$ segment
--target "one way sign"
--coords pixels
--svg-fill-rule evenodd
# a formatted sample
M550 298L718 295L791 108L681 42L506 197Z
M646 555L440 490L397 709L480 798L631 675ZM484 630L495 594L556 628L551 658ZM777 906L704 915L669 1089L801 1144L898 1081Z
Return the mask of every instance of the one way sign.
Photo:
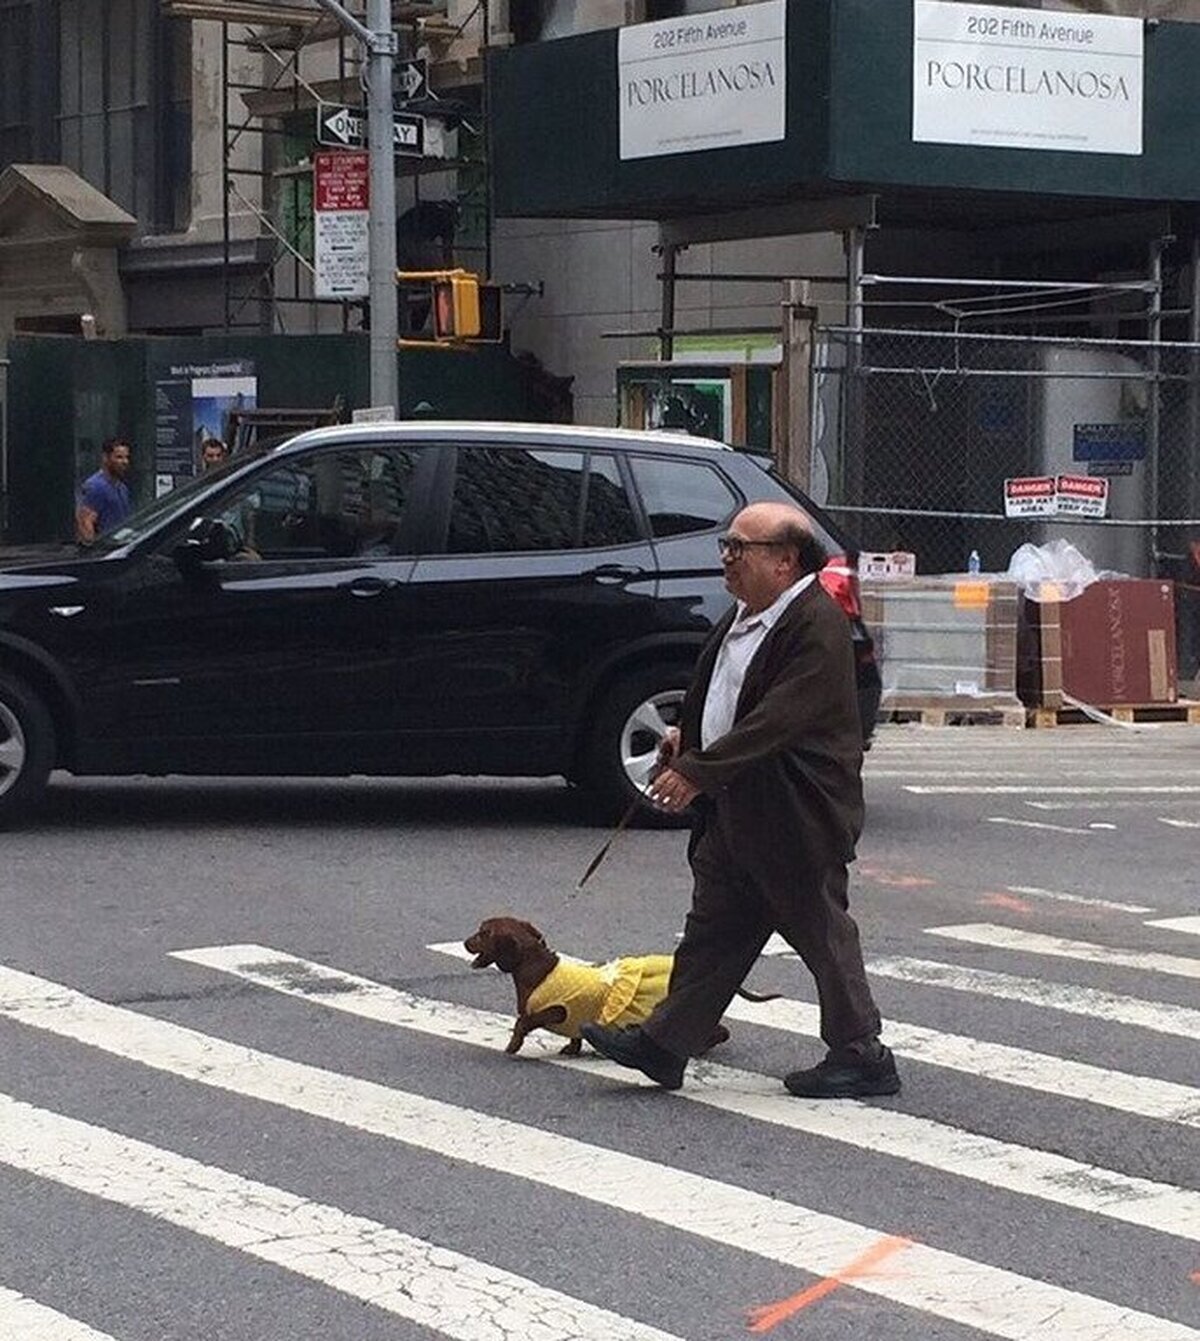
M362 148L367 142L367 119L359 110L335 104L319 103L317 107L316 136L318 143L338 148ZM393 146L396 153L408 156L424 156L426 142L424 117L407 113L393 113Z
M422 58L405 60L397 62L395 74L395 86L405 101L423 100L428 94L428 62Z

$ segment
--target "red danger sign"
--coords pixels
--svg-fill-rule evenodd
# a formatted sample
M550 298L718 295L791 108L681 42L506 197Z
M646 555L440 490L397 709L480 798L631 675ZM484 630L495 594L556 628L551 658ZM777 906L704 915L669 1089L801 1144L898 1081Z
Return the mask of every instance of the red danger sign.
M1106 515L1109 484L1108 478L1070 475L1059 475L1057 479L1057 510L1060 515L1072 515L1102 517Z
M1052 476L1037 477L1018 477L1005 479L1005 517L1051 516L1056 512L1056 479Z
M369 156L367 152L319 151L313 154L314 194L314 207L317 212L356 212L369 210Z

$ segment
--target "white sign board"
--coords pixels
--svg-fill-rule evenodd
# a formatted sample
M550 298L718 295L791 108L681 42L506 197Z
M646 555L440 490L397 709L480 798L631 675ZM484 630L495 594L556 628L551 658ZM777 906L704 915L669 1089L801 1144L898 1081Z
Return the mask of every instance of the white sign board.
M914 0L912 140L922 142L1140 156L1143 149L1143 19L926 0Z
M786 131L785 0L768 0L764 3L622 28L618 41L620 159L626 160L784 140Z
M314 189L314 296L347 299L367 296L369 292L369 159L366 152L321 151L313 155Z
M1016 517L1053 516L1056 512L1056 479L1052 476L1018 477L1006 479L1004 485L1005 517Z
M1109 490L1109 479L1101 477L1059 475L1056 482L1057 514L1101 518L1106 515Z

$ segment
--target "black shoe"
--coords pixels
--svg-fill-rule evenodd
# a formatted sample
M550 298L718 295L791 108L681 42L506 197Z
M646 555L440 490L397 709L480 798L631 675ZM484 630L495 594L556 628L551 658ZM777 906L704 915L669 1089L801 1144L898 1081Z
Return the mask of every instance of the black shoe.
M616 1028L586 1023L581 1029L582 1037L598 1052L621 1065L640 1071L665 1089L674 1090L681 1087L687 1060L666 1050L645 1035L639 1026Z
M844 1055L836 1056L832 1053L816 1066L788 1073L784 1079L785 1088L795 1096L813 1098L854 1098L894 1094L900 1091L901 1084L891 1049L883 1047L877 1057L869 1059Z

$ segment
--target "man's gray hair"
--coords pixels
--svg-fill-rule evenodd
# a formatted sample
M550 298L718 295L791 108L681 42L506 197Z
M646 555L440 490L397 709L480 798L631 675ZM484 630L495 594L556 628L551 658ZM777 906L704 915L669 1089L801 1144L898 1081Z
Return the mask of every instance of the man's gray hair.
M782 522L774 539L779 545L787 547L795 551L802 576L809 573L818 572L825 566L828 556L824 547L800 517Z

